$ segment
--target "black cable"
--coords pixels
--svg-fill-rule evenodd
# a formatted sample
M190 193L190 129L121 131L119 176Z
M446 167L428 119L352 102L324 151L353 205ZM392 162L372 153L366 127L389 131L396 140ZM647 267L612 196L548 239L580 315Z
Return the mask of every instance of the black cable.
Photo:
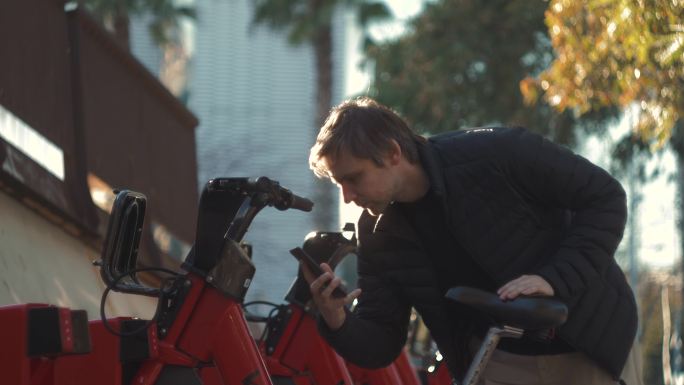
M106 330L119 337L133 336L149 328L157 319L159 315L162 303L165 301L165 296L164 287L167 282L172 282L180 273L164 268L136 268L138 269L133 269L115 278L111 285L106 283L107 286L102 296L100 306L100 317ZM156 271L166 273L172 275L172 277L168 277L162 280L162 285L160 286L157 306L153 317L141 327L131 332L125 332L115 331L109 324L106 317L105 310L106 299L110 291L113 290L121 279L136 273L147 271Z
M274 314L278 311L282 310L288 306L288 305L281 304L283 305L271 304L274 305L274 306L265 318L266 318L266 326L262 332L259 338L256 340L258 345L259 345L263 342L267 335L269 330L268 325L270 321L274 318ZM257 302L259 301L254 301Z
M273 307L278 307L279 305L275 303L267 301L257 300L253 301L247 302L242 305L244 309L245 308L253 305L265 305Z
M276 305L269 313L266 318L269 320L273 318L275 312L284 308L288 306L286 305Z
M266 327L263 330L260 336L255 340L259 346L265 338L268 331L268 324L273 317L276 312L287 306L288 305L280 305L272 302L259 300L243 303L243 308L254 305L264 305L271 306L272 308L266 317L252 315L253 322L261 322L266 323ZM256 317L259 317L257 321Z
M269 316L265 317L247 311L247 307L255 305L262 305L271 306L272 308L276 308L280 305L272 302L259 300L247 302L241 305L245 313L246 318L251 322L260 322L258 323L268 322L270 318Z
M280 306L277 304L272 302L260 300L254 300L256 301L252 301L244 303L243 306L244 307L255 305L266 305L274 307Z

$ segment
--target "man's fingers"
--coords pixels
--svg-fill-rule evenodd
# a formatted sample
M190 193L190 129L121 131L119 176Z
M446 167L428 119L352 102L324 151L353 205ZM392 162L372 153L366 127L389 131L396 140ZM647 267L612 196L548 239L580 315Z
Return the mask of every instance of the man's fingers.
M359 287L348 294L345 298L345 302L346 304L350 304L356 299L359 297L362 291Z
M320 298L316 302L323 300L332 299L337 300L341 297L335 297L332 292L337 288L341 286L342 281L340 277L335 276L333 272L327 271L320 276L311 283L310 286L311 291L315 298ZM328 269L323 270L329 270L329 266Z
M309 267L308 265L302 262L299 263L300 266L305 279L311 284L318 278L315 274ZM333 271L328 264L324 263L320 265L323 271L332 274L330 275L334 275Z
M501 300L509 300L517 298L520 295L534 295L553 296L554 294L553 288L549 284L549 283L541 277L536 275L524 275L509 282L496 291Z
M533 295L539 293L541 294L542 293L542 289L540 287L532 286L521 290L521 294L528 295Z
M320 265L324 272L327 272L331 274L334 274L334 272L332 268L331 268L329 264L325 263L321 263Z
M321 292L322 288L324 288L332 278L333 277L331 273L326 272L315 279L310 285L311 290L314 295Z
M517 297L520 293L520 290L514 287L510 287L505 290L503 290L500 294L499 292L499 297L503 300L513 299Z
M501 287L497 292L502 300L514 299L520 295L524 290L528 289L529 281L526 276L522 276L511 281Z
M338 277L334 277L333 279L329 281L329 282L322 291L321 294L327 297L332 295L333 290L338 287L341 283L341 279ZM327 274L329 273L324 273Z
M310 290L316 307L328 326L333 330L337 330L344 322L346 315L344 308L345 303L350 303L360 295L361 289L354 290L345 297L334 297L333 292L341 283L341 279L336 277L331 267L326 263L321 263L320 266L323 272L320 276L314 278L312 272L304 266L303 272L310 286Z
M520 293L519 287L524 276L509 282L496 291L499 296L503 300L516 298Z
M310 282L310 289L314 298L314 300L318 306L327 306L331 305L336 306L343 306L344 303L351 304L361 293L361 289L356 289L349 293L344 297L337 297L332 293L342 285L342 279L336 276L330 266L326 262L320 265L324 273ZM311 272L306 269L304 273L307 280L312 276Z

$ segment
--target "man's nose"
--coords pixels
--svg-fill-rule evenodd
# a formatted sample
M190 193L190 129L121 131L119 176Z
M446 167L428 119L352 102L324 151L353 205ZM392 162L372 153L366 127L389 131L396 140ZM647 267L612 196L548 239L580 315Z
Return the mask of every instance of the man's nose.
M340 187L342 191L343 199L346 204L351 203L355 198L356 200L356 195L349 187L342 184Z

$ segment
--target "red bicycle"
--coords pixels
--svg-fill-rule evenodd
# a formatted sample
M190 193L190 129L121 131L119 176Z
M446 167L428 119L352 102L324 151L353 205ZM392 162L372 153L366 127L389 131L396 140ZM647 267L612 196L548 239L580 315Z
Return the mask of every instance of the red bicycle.
M421 385L416 372L409 360L407 352L403 352L392 364L384 368L371 370L361 368L346 362L328 345L318 333L316 325L316 311L312 304L312 298L308 284L300 273L293 283L285 298L287 305L266 304L273 307L272 315L265 317L257 317L250 314L249 319L266 323L264 335L260 339L259 345L272 379L274 383L292 384L404 385ZM290 251L308 254L316 263L327 262L333 269L346 256L356 251L356 237L349 239L345 238L342 232L317 232L307 237L301 249ZM344 231L353 231L349 224ZM246 303L246 308L254 303Z

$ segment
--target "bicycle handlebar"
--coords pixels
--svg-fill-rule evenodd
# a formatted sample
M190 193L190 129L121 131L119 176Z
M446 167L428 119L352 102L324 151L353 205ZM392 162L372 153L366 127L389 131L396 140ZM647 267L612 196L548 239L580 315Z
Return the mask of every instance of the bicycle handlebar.
M296 195L290 190L280 186L279 182L270 179L266 177L260 177L254 182L255 189L259 192L268 193L272 206L279 210L295 209L307 212L311 211L313 207L313 202L306 198Z
M253 206L272 206L279 210L295 209L307 212L312 210L314 204L309 199L296 195L292 191L281 186L278 182L263 176L256 179L238 178L218 178L210 180L207 187L211 190L229 190L245 194L252 195Z

